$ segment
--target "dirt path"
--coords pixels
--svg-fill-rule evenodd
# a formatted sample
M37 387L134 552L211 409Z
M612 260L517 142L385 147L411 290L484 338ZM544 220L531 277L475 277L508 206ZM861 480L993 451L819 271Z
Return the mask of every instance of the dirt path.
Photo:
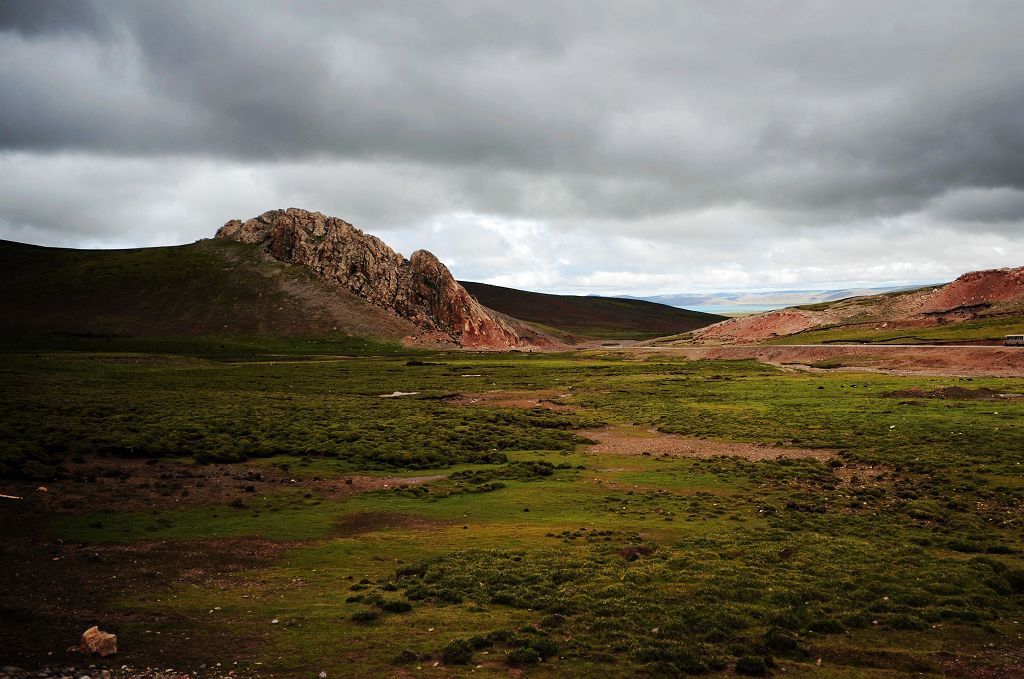
M786 458L811 458L823 461L833 458L834 452L829 450L782 447L764 444L709 440L661 433L652 428L617 426L578 432L582 436L598 441L596 445L586 446L589 452L604 454L632 456L657 456L708 458L719 456L732 456L756 461Z

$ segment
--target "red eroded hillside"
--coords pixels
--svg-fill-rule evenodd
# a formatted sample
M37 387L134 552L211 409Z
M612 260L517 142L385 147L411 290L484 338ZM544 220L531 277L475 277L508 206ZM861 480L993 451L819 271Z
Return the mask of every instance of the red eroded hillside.
M874 338L879 333L888 333L898 340L894 333L946 326L950 328L969 323L979 326L991 326L991 333L975 332L978 336L994 341L1005 327L1014 327L1018 316L1024 323L1024 267L970 272L945 285L903 292L850 298L830 303L787 308L728 320L696 331L692 341L705 344L730 344L755 343L798 335L808 335L808 342L835 341L891 341L884 338ZM908 336L908 340L926 342L928 333L922 333L925 337Z
M963 275L952 282L935 290L928 298L926 304L926 311L942 311L960 307L1009 302L1018 302L1024 299L1024 267L1010 269L1002 269L972 272Z

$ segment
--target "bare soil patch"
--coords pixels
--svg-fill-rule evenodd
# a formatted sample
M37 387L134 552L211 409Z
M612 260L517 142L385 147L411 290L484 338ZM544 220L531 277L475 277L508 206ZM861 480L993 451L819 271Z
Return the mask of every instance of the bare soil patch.
M371 476L351 475L340 480L336 479L324 481L314 481L306 483L331 494L344 495L355 493L367 492L427 483L445 478L446 474L415 476L411 477Z
M882 395L892 398L921 398L951 400L991 401L1018 396L1014 394L1002 394L992 389L984 387L976 389L972 389L960 387L944 387L931 390L926 390L918 388L910 388L888 392Z
M572 397L572 393L567 393L556 390L545 390L543 391L496 391L460 394L447 397L445 401L453 404L464 405L511 407L528 409L536 407L540 407L556 411L568 411L575 410L574 406L558 402L562 399Z
M755 461L785 458L811 458L824 461L834 457L834 450L794 448L764 444L709 440L661 433L652 428L645 429L621 426L583 431L579 434L598 443L588 446L589 451L604 454L639 456L647 455L654 456L689 457L705 459L720 456L733 456Z
M288 473L282 470L249 464L217 465L196 465L174 460L145 460L95 456L67 461L63 465L69 477L43 483L8 481L0 485L4 492L28 498L32 497L41 509L50 514L70 514L97 511L131 511L225 504L236 498L254 493L266 494L293 483Z
M879 465L847 464L832 471L845 485L863 485L877 483L885 478L888 473L895 471L890 467Z
M336 525L331 534L342 537L348 537L393 528L409 530L426 530L444 526L453 525L452 522L419 516L389 512L361 512L361 513L344 516Z
M99 668L117 669L123 665L196 667L214 657L226 662L244 659L260 641L240 635L227 650L219 639L207 635L192 621L180 620L173 614L124 608L113 603L141 593L159 596L183 584L211 584L235 573L267 564L297 543L272 542L253 537L220 539L213 541L151 541L128 544L77 544L53 538L46 529L52 515L44 510L39 495L0 504L0 572L4 572L4 585L0 590L0 616L6 629L0 640L0 656L4 663L25 667L94 664ZM90 658L66 650L77 642L84 629L95 624L119 636L119 654L106 659ZM139 630L162 627L190 631L140 634Z
M144 541L127 544L78 544L57 539L48 532L48 525L56 516L103 510L138 511L219 504L294 487L306 488L333 497L434 481L445 475L398 477L354 475L329 479L294 479L284 470L250 464L197 466L164 460L154 462L99 457L67 463L71 478L46 483L4 482L0 492L23 499L0 499L0 572L4 573L4 585L0 590L0 616L6 631L0 638L0 663L34 667L88 663L115 670L123 665L195 668L214 657L226 665L251 656L263 637L233 636L230 648L225 648L221 639L206 635L201 621L180 619L173 614L126 609L113 603L140 594L159 596L185 584L214 588L246 571L270 565L284 552L306 543L293 541L271 541L252 536L211 540ZM93 623L119 635L120 653L104 661L67 651ZM355 535L388 527L425 529L441 524L424 519L381 514L356 516L341 524L341 534ZM139 628L155 628L152 634L138 635Z
M303 488L335 497L437 480L445 475L405 477L351 475L340 478L296 478L293 473L269 466L249 463L209 465L195 465L173 460L138 460L97 456L64 463L69 478L42 483L9 480L0 484L0 494L33 499L37 507L50 514L70 514L98 511L137 511L227 504L235 500L276 493L288 488ZM21 501L1 499L5 503L16 505Z

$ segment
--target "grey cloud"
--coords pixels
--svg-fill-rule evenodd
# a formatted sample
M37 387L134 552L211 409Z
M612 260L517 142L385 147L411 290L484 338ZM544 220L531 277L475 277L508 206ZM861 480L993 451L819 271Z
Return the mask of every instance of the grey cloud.
M31 36L45 33L76 32L100 33L107 22L100 8L90 0L8 0L0 5L0 31L11 31Z
M974 188L957 190L938 197L929 206L929 213L946 222L959 223L957 222L978 223L997 228L1001 227L1017 232L1024 221L1024 191L1007 187L999 187L987 189Z
M330 211L370 228L398 233L447 219L467 227L455 214L537 221L568 239L627 234L656 248L699 242L727 256L751 232L787 248L830 232L863 234L864 243L904 222L925 234L930 223L956 234L990 233L1019 245L1024 221L1017 197L1024 188L1024 72L1024 4L1007 0L912 3L747 1L716 5L701 2L568 0L554 3L462 2L305 2L106 0L0 3L0 150L17 159L15 185L24 193L52 192L48 206L17 196L0 209L0 226L109 242L108 220L86 219L78 231L60 223L57 208L101 212L102 199L126 201L142 213L200 195L188 224L163 219L158 226L191 238L225 219L293 203ZM191 186L198 176L213 183L223 171L221 195ZM58 166L76 178L58 187L45 171ZM137 200L122 196L121 186L137 186ZM84 175L102 166L95 182Z

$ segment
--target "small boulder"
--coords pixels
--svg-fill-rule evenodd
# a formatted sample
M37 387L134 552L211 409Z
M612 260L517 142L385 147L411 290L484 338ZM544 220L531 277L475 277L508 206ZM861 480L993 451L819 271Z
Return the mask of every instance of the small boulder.
M117 639L116 635L101 631L97 626L93 626L83 633L79 647L80 652L87 654L96 654L102 657L117 654Z

